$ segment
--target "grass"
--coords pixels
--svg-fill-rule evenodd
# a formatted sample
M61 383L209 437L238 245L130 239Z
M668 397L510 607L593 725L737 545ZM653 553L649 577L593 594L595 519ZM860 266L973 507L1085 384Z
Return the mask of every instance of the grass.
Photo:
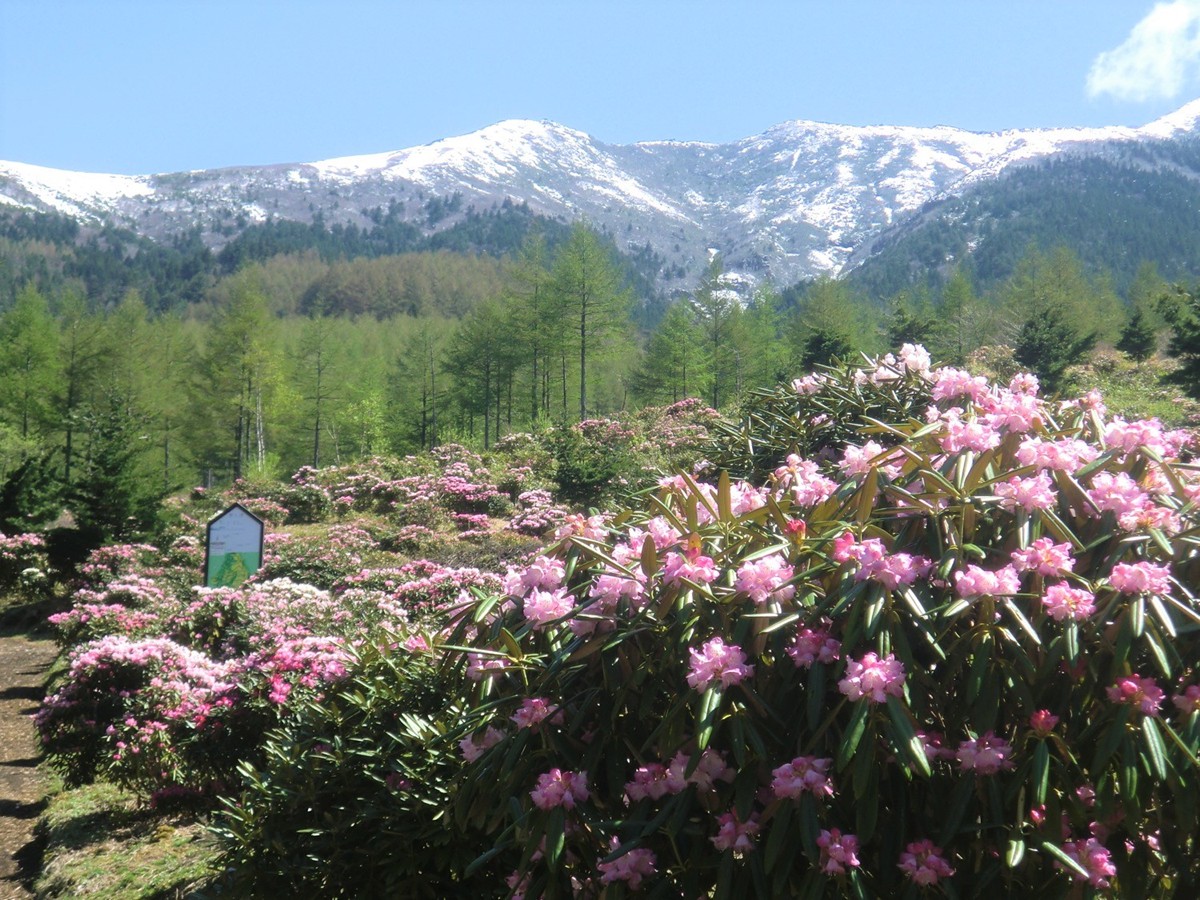
M216 875L217 843L201 821L191 816L159 813L138 804L136 797L110 784L99 783L72 789L59 788L51 794L47 808L38 822L38 834L43 843L43 865L35 886L37 897L95 897L110 900L168 900L172 898L202 898L220 896L210 885Z
M1158 417L1167 427L1196 426L1200 419L1200 403L1185 396L1179 387L1162 383L1162 377L1177 369L1177 363L1159 356L1137 364L1117 351L1096 351L1087 365L1071 369L1068 394L1081 393L1096 387L1101 391L1110 416L1119 415L1127 419Z

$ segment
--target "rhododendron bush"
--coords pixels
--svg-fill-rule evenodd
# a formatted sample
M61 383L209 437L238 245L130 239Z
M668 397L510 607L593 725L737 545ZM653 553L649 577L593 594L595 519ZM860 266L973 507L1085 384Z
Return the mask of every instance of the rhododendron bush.
M1108 418L1098 396L1062 403L1043 402L1030 375L1002 387L951 369L932 370L917 348L843 377L834 372L793 386L795 421L839 413L837 397L928 397L903 421L863 416L828 458L781 457L764 484L672 477L644 505L605 522L576 520L572 533L531 566L510 572L503 589L465 611L447 646L430 649L448 677L466 678L474 705L460 734L465 765L453 798L455 823L496 836L480 865L506 862L513 896L594 896L615 889L665 896L916 896L925 889L972 896L1195 895L1200 888L1200 611L1190 589L1197 582L1196 471L1181 461L1187 438L1150 423Z

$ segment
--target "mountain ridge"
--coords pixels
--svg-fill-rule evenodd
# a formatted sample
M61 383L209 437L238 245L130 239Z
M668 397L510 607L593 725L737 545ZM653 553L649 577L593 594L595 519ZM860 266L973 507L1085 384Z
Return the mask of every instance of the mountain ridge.
M410 148L304 162L139 175L72 172L0 160L0 204L68 214L83 221L111 223L158 240L198 227L206 243L217 249L247 224L274 218L364 224L371 209L398 207L405 218L429 230L452 224L454 216L434 222L424 208L431 198L461 196L463 209L494 207L507 200L528 204L536 213L565 221L585 218L630 247L649 245L667 261L669 271L693 278L717 249L730 269L779 283L842 273L863 263L865 251L930 207L996 181L1009 168L1072 155L1120 154L1127 145L1150 145L1194 138L1200 121L1199 99L1145 125L971 132L951 126L841 125L795 119L733 142L661 141L609 144L579 130L545 120L508 119L469 133Z

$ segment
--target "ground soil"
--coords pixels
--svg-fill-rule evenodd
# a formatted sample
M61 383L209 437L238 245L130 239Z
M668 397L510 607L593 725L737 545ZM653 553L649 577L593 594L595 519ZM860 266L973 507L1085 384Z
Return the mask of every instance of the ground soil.
M34 897L27 882L35 875L41 853L33 837L34 824L45 804L46 785L38 766L40 760L32 718L42 698L46 673L58 652L53 641L0 633L0 900Z

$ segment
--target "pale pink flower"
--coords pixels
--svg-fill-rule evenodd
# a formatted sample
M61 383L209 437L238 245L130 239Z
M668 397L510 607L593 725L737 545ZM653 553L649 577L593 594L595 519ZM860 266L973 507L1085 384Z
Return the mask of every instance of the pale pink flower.
M899 362L906 371L927 376L931 365L931 358L929 352L921 344L904 343L899 352Z
M776 797L797 800L806 791L816 797L833 796L834 788L829 773L834 760L809 756L800 756L773 770L772 789Z
M1095 474L1092 479L1092 486L1086 493L1098 512L1111 511L1117 514L1118 518L1131 512L1136 513L1147 504L1149 497L1127 473L1102 471Z
M1020 580L1017 571L1010 565L994 571L985 570L975 565L968 565L965 571L956 571L954 577L956 590L960 597L967 599L982 596L995 596L1017 594L1020 589Z
M792 385L793 389L802 396L809 395L819 392L822 387L828 380L827 376L820 374L812 374L803 378L793 380Z
M1176 705L1180 712L1186 715L1200 711L1200 684L1194 684L1186 687L1181 694L1177 694L1172 698L1172 702Z
M702 791L708 791L714 788L717 781L731 782L736 774L719 752L711 748L706 748L702 753L691 775L685 774L691 762L690 756L681 751L677 752L670 762L667 771L666 781L669 793L679 793L689 784L695 785Z
M956 757L955 751L945 746L945 739L942 733L934 731L917 731L916 735L922 743L924 753L927 759L931 763L938 759L952 759Z
M597 869L601 873L600 882L606 884L618 881L625 881L631 890L635 891L639 890L644 879L657 874L655 854L646 848L635 848L627 851L609 862L599 862ZM614 852L621 848L619 840L615 836L611 839L610 848Z
M922 557L901 553L890 553L880 539L872 538L856 544L850 532L843 532L834 542L831 553L832 558L838 562L855 562L858 566L855 576L856 581L873 580L893 590L900 584L911 584L929 569L930 561Z
M760 828L757 817L751 814L745 822L740 821L733 810L717 817L718 833L710 839L717 850L731 850L740 854L751 852L754 848L754 839Z
M558 807L571 809L588 798L589 794L587 783L588 777L586 771L576 773L553 768L548 772L538 775L536 787L529 793L534 803L539 809L548 810Z
M548 719L554 724L559 724L564 720L559 706L551 703L544 698L533 697L524 699L516 712L511 716L511 720L520 728L533 728Z
M1157 717L1165 694L1153 678L1134 675L1130 675L1118 679L1116 684L1107 688L1107 696L1113 703L1126 703L1137 707L1144 715Z
M816 842L821 851L820 867L826 875L845 874L848 868L858 867L860 863L856 855L859 849L857 836L850 834L844 834L837 828L821 830Z
M1166 565L1160 565L1145 561L1134 563L1119 563L1114 566L1109 578L1110 584L1117 590L1123 593L1150 593L1162 595L1170 593L1170 568Z
M465 760L469 763L475 762L486 750L502 741L505 737L504 733L489 725L482 734L470 735L463 739L459 743L460 750Z
M1095 613L1095 597L1091 592L1059 582L1046 588L1042 600L1043 606L1048 616L1056 621L1083 621Z
M841 643L833 637L828 629L830 624L827 620L822 622L820 627L814 629L806 626L800 626L793 642L785 651L799 668L809 668L816 662L829 663L839 659Z
M1062 848L1066 855L1080 864L1089 873L1086 878L1070 869L1076 881L1087 880L1094 888L1105 889L1110 886L1109 878L1117 874L1117 870L1111 859L1111 854L1095 837L1066 842ZM1060 868L1067 868L1060 863L1055 864Z
M1072 473L1093 460L1099 455L1099 451L1093 446L1082 440L1075 438L1066 438L1049 442L1037 437L1024 438L1017 451L1017 461L1024 466L1033 465L1040 469L1050 469Z
M1074 560L1071 554L1071 545L1067 543L1055 544L1051 538L1043 537L1035 540L1025 549L1011 552L1011 557L1014 567L1020 572L1032 571L1044 576L1060 575L1074 570Z
M1009 390L1015 394L1035 395L1039 392L1040 386L1039 380L1035 374L1026 372L1016 374L1011 378L1008 386Z
M982 376L972 376L968 372L950 367L944 367L933 371L932 399L937 401L965 396L976 402L987 395L989 391L988 380Z
M468 656L468 665L466 673L469 679L473 681L479 681L500 673L511 665L505 657L493 656L471 652Z
M539 630L554 621L567 615L575 607L575 598L563 588L552 591L532 590L525 599L523 609L525 618L535 629Z
M696 584L708 584L717 578L719 572L712 558L703 555L697 550L690 550L683 553L672 552L667 554L663 572L663 583L669 585L681 585L684 579Z
M838 468L848 476L859 476L867 474L873 467L878 467L884 476L892 480L897 479L903 468L904 458L901 452L893 450L885 456L885 448L876 442L868 440L862 447L847 444Z
M753 676L754 666L746 664L746 655L738 645L726 645L720 636L711 639L699 649L689 648L691 662L686 680L690 687L698 691L703 691L709 684L719 681L724 688L740 683L744 678Z
M944 856L942 848L933 844L932 840L924 839L907 844L906 851L901 854L898 866L908 878L918 885L924 886L935 885L940 879L952 877L955 871Z
M1007 390L1002 390L980 401L980 407L985 411L984 420L996 432L1024 433L1029 431L1042 422L1042 404L1033 394L1017 393Z
M633 779L625 784L625 795L630 804L646 798L658 800L670 793L675 793L679 791L672 791L667 779L667 768L659 763L650 763L635 770Z
M791 599L795 592L795 586L785 584L794 576L794 569L787 562L782 554L774 553L757 559L744 562L737 572L735 586L739 592L747 594L754 603L762 604L772 599L783 601Z
M956 755L963 771L973 771L981 775L991 775L1003 770L1010 770L1014 767L1011 744L989 730L978 738L965 741L961 744Z
M943 417L945 424L945 433L938 441L944 453L951 454L964 450L981 452L998 447L1002 435L984 420L962 421L957 414L948 413Z
M745 482L737 481L730 484L730 501L732 515L739 516L765 506L770 492Z
M887 695L902 697L905 678L904 665L890 653L881 660L875 652L868 652L859 660L850 660L847 665L846 674L839 682L839 690L851 700L855 701L865 697L871 702L881 703L886 701Z
M1001 507L1014 512L1018 507L1029 514L1035 510L1053 508L1057 500L1057 494L1048 475L1044 472L1040 472L1029 478L1013 477L994 486L995 495L999 498Z

